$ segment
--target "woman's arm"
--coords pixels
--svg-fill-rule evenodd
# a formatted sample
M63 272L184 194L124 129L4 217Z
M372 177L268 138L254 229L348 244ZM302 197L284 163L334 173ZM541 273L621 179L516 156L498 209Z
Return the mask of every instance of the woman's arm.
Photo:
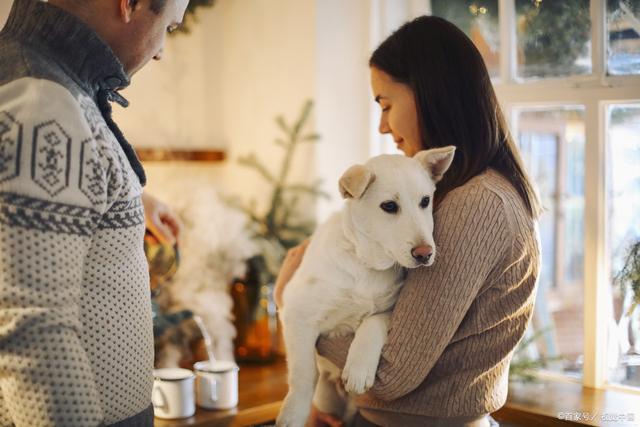
M449 194L434 216L437 257L433 266L410 271L393 312L387 343L383 349L372 394L382 400L394 400L411 392L423 382L452 338L489 274L511 246L509 229L501 199L490 190L481 185L471 184ZM351 338L334 339L321 338L318 342L318 353L343 368Z

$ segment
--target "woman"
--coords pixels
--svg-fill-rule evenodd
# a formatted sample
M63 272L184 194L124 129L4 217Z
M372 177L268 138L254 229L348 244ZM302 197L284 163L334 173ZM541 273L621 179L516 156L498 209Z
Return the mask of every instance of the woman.
M359 410L356 425L405 426L489 426L489 414L502 406L506 401L508 370L513 350L522 337L532 313L535 285L539 270L539 248L534 224L540 212L539 201L527 176L501 112L481 55L466 35L452 24L440 18L424 16L402 26L377 48L370 60L372 93L382 110L379 131L392 135L400 150L410 157L422 149L452 145L457 147L453 164L438 184L434 215L438 258L433 266L410 271L393 312L388 339L382 353L374 387L356 400ZM344 365L351 338L329 339L318 340L317 351L340 367ZM305 251L303 246L291 251L283 265L276 290L278 297ZM337 425L331 415L314 412L315 420Z

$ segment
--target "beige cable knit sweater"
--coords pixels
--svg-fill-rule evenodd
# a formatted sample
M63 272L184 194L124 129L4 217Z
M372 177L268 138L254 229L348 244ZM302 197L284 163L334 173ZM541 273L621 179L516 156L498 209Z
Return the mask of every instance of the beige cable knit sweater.
M420 417L460 417L487 414L500 408L506 402L508 370L513 350L524 334L533 310L536 280L539 272L540 254L536 228L515 188L496 171L489 170L448 194L434 213L436 244L439 252L433 267L414 269L409 274L393 313L387 344L383 349L374 386L368 393L358 398L357 403L365 417L381 425L398 425L399 414L414 415L403 419L403 425L420 423ZM321 338L318 343L318 352L340 367L344 366L350 338Z

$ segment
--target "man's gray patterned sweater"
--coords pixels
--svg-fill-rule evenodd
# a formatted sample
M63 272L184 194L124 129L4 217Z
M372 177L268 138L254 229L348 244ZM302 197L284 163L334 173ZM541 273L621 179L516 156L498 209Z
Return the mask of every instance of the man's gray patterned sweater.
M147 266L143 250L144 216L141 200L144 173L131 148L110 118L110 100L125 102L115 91L130 82L121 65L107 45L78 19L46 3L35 0L17 0L0 38L0 426L91 426L116 423L142 413L147 415L136 425L152 425L149 408L152 383L153 341Z

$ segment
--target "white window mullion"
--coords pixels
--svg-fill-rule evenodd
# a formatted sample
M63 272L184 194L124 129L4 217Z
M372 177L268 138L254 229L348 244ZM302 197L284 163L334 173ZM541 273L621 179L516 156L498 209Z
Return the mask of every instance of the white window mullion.
M605 241L606 190L605 169L606 138L605 107L603 102L591 100L586 105L585 194L585 213L584 294L584 351L583 384L588 387L600 388L605 385L606 379L607 324L609 311L607 305L611 303L611 298L607 293Z
M591 43L592 73L602 82L604 82L606 75L607 51L606 7L606 0L590 0L590 7L591 29Z
M499 0L499 15L500 37L500 80L502 84L509 84L514 81L516 74L517 48L516 29L515 0Z

